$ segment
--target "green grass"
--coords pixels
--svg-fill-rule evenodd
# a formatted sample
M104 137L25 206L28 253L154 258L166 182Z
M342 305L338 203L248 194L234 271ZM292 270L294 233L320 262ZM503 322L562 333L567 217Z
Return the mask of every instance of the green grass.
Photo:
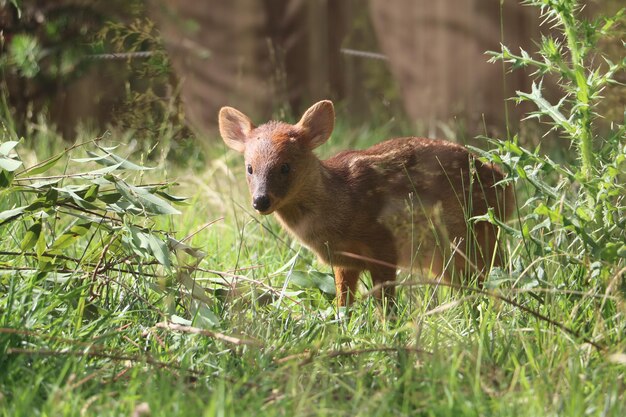
M250 210L240 156L226 151L217 140L205 170L196 172L170 166L141 174L125 174L124 178L145 183L160 182L166 176L178 183L171 193L190 197L180 215L139 217L127 220L154 230L162 230L179 240L196 233L184 242L207 252L201 261L178 252L169 271L149 258L126 263L132 273L110 270L98 275L87 261L67 264L75 270L63 279L44 273L32 257L16 254L30 223L2 225L0 266L0 416L107 416L130 415L146 402L152 416L194 415L219 416L257 415L262 416L469 416L473 415L528 416L560 415L626 416L625 381L626 370L623 278L608 265L597 280L589 264L557 259L548 253L528 252L532 242L507 237L507 250L512 260L503 273L511 281L488 292L442 288L403 274L395 316L386 315L371 298L361 298L348 313L335 311L330 294L292 284L293 271L330 271L283 231L272 218L260 217ZM354 130L341 125L335 135L360 148L388 136L387 128ZM80 259L90 242L80 238L64 254ZM42 160L44 149L30 154L31 138L25 138L22 161ZM0 200L0 212L14 207L16 195L5 192ZM335 143L320 150L327 155L345 144ZM194 297L185 277L203 292ZM70 161L64 172L78 168ZM189 333L190 329L201 329L201 334Z

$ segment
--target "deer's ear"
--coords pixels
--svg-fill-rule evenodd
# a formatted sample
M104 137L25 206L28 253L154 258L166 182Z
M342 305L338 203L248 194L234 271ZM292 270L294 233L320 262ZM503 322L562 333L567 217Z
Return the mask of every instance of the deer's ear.
M243 153L245 149L245 144L248 134L254 127L250 119L244 114L232 107L222 107L219 113L219 130L222 138L228 147L238 152Z
M310 149L316 148L328 140L334 128L335 114L333 104L330 100L324 100L316 103L309 108L304 114L297 125L302 129Z

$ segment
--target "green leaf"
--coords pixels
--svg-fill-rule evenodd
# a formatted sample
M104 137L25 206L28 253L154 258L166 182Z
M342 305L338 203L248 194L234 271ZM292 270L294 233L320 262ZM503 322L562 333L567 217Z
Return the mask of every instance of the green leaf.
M121 201L116 203L107 205L107 210L118 214L122 217L127 214L138 215L146 215L145 211L140 208L138 208L130 202Z
M22 165L21 161L3 156L0 156L0 168L10 172L12 172L16 170Z
M34 247L38 241L41 234L42 229L42 225L41 221L37 221L29 228L22 241L20 245L23 252L27 251Z
M531 236L530 235L530 230L529 226L527 222L524 222L522 225L522 231L521 229L522 234L522 238L525 240L532 240Z
M184 243L170 237L168 237L167 240L168 247L173 251L176 250L181 250L189 255L198 259L201 259L207 256L207 253L199 249L190 246Z
M601 250L600 255L602 259L608 262L616 262L618 258L626 258L626 244L610 242L604 246Z
M151 234L144 234L146 239L148 242L150 250L159 263L169 268L171 264L169 256L169 252L166 243Z
M99 155L90 151L86 152L93 157L89 158L83 158L71 159L75 162L78 162L82 163L92 161L102 165L109 166L115 166L124 169L140 171L147 170L151 170L155 168L151 167L146 167L135 164L127 160L116 155L111 153L107 153L104 155Z
M175 203L182 203L189 198L185 197L172 195L165 192L159 190L159 191L154 192L158 195L166 199Z
M67 282L72 278L74 274L72 273L64 273L52 272L47 274L45 280L49 282L52 282L58 284L63 284Z
M143 205L147 210L149 212L156 214L180 214L181 212L170 205L163 200L151 194L146 193L141 195L140 195Z
M170 318L170 320L172 323L186 326L190 326L192 325L192 321L188 320L176 315L172 315Z
M37 277L38 279L42 279L46 277L49 273L55 271L56 266L52 261L51 263L51 258L43 258L39 260L39 261L37 269Z
M576 213L580 219L584 221L585 222L590 222L593 220L592 219L589 212L588 214L589 209L585 206L586 207L580 207L576 208Z
M211 299L207 296L204 288L200 285L185 271L181 271L181 272L178 278L181 283L189 290L192 298L200 301L207 304L211 304Z
M39 269L42 269L41 265L49 260L43 256L47 249L45 237L43 233L40 233L37 241L35 247L35 252L36 252L39 264L40 264Z
M29 175L38 175L43 173L47 171L55 165L66 153L62 153L49 159L39 164L29 168L25 170L22 174L26 173Z
M166 267L170 267L171 264L167 244L153 235L142 231L136 227L131 226L129 230L132 237L132 243L136 251L143 256L152 255L158 262Z
M31 35L25 34L17 34L12 38L9 50L10 57L22 75L27 78L33 78L39 73L40 69L38 62L42 55L41 47L37 39Z
M101 176L107 174L116 170L122 165L121 163L117 163L117 164L112 165L96 170L90 171L87 175L97 176Z
M496 289L500 287L504 284L510 282L514 282L515 278L506 273L501 267L495 267L491 269L487 278L483 284L484 288L491 290Z
M62 193L66 194L80 207L87 209L93 210L97 210L100 208L95 205L88 202L76 193L89 190L89 186L74 186L70 185L65 187L59 188L53 188Z
M97 197L99 200L107 204L113 204L119 201L122 197L121 193L117 192L105 192L107 193L99 194Z
M193 325L201 328L208 329L214 328L220 324L220 321L216 314L208 307L206 303L198 302L198 306L195 312L195 315L193 321Z
M37 189L48 186L54 184L56 184L62 180L59 178L55 179L54 179L38 181L28 185L28 187L32 188Z
M148 243L144 233L143 233L136 227L130 226L128 230L130 232L131 238L129 242L132 246L131 246L134 251L138 254L145 257L149 256L149 243Z
M308 272L304 271L292 271L289 277L290 282L300 287L307 288L316 288L329 295L336 295L336 289L334 279L332 275L316 271L312 271Z
M10 186L15 175L11 172L3 170L0 170L0 188L6 188Z
M116 187L126 199L137 207L142 208L148 213L157 214L180 214L180 211L177 210L164 200L159 198L152 194L147 189L128 185L120 181L116 182Z
M29 212L33 212L38 210L45 209L52 207L57 201L57 200L52 201L48 200L44 197L41 197L36 199L30 204L26 207L25 211Z
M0 144L0 155L7 156L9 155L10 151L16 147L19 143L19 141L8 141Z
M98 184L92 184L85 194L84 197L85 200L91 202L95 201L96 197L98 196L99 186Z
M88 154L93 156L89 158L72 158L71 161L74 162L82 163L91 162L96 162L108 159L108 155L100 155L93 153L95 152L87 151ZM116 163L109 160L107 163L103 162L102 165L107 165L105 166L113 165Z
M519 91L517 91L518 96L527 100L533 101L542 114L549 116L554 122L554 123L563 128L566 132L571 133L575 132L575 129L566 117L559 111L559 106L563 104L564 99L555 106L548 102L542 95L542 83L536 84L538 83L532 82L531 93L526 93Z
M71 227L58 238L55 241L52 245L50 249L53 250L59 250L67 247L71 245L81 237L85 235L90 229L93 223L94 222L89 221L74 224L72 227Z
M0 212L0 222L5 222L10 220L24 213L24 212L28 206L23 206L21 207L20 207Z
M503 144L504 149L516 155L520 156L524 153L520 147L515 142L511 141L505 141Z

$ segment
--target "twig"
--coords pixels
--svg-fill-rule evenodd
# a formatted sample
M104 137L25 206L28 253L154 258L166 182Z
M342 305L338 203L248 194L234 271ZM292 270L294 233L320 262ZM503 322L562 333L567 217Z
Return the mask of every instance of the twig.
M145 59L149 58L156 53L153 51L135 51L133 52L104 53L100 54L90 54L85 56L84 59L99 60L118 60L141 59Z
M168 322L159 322L154 326L157 328L181 332L184 333L196 334L211 338L235 345L263 346L261 342L251 339L245 339L227 335L219 332L215 332L190 326L186 326Z
M107 266L105 271L110 271L134 274L153 278L161 276L160 275L151 273L116 267ZM73 262L82 263L79 259L59 254L44 253L40 256L50 258L56 258ZM0 251L0 255L11 256L17 256L38 257L37 253L31 252ZM129 265L145 266L161 265L156 261L151 261L149 262L142 262L134 263L130 262ZM0 269L11 270L9 269L22 270L38 270L34 267L18 267L12 268L10 267L0 268ZM76 270L63 270L59 269L54 272L76 272ZM89 262L81 264L87 266L93 266L97 264ZM122 259L116 262L121 263L127 262L128 259Z
M382 346L380 347L376 347L359 349L343 350L334 350L326 352L310 351L290 355L274 360L275 364L282 364L295 359L303 359L299 365L303 365L311 362L315 356L322 358L333 358L343 356L354 356L371 353L390 352L397 352L418 353L432 355L433 352L415 347L405 346L394 347L388 346Z
M86 350L86 351L40 349L10 348L5 352L9 355L15 355L52 356L63 356L90 357L107 359L115 361L123 361L142 362L162 368L180 371L183 369L177 364L173 364L159 361L148 356L132 355L127 355ZM188 369L184 370L195 375L202 375L200 372Z
M385 55L381 53L366 51L357 50L348 48L340 48L340 52L344 54L361 58L365 58L381 60L388 60L389 58Z
M104 258L110 247L118 238L115 234L105 246L102 251L95 266L92 274L90 286L89 290L90 296L93 300L97 295L93 290L94 284L96 281L98 272L104 259ZM105 268L102 272L106 272Z
M181 238L181 242L184 242L190 239L197 234L202 231L214 224L225 219L224 218L223 216L219 218L211 221L203 225L194 232L187 236L182 239Z

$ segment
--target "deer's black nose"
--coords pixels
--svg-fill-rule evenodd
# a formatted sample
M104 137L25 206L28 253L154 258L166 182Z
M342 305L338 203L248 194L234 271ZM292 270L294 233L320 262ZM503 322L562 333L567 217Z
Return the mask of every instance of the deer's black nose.
M271 202L271 201L268 195L258 195L260 196L255 196L253 199L253 207L258 211L262 212L266 211L270 208Z

